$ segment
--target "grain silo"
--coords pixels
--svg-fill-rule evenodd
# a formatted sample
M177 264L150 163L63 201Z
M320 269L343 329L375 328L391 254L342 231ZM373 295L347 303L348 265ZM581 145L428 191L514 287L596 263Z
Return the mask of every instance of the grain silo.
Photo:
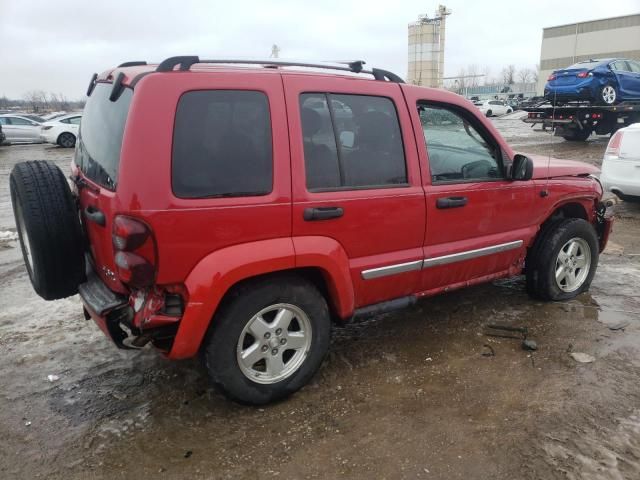
M418 21L410 23L408 27L408 82L417 85L441 88L444 69L444 58L446 23L446 17L452 13L445 6L440 5L433 18L429 18L428 15L421 15Z

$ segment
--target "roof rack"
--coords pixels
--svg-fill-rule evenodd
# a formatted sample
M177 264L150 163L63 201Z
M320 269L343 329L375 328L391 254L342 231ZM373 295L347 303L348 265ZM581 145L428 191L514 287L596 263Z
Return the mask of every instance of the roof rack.
M134 66L140 66L147 65L147 62L145 61L127 61L129 62L125 62L119 65L118 66L117 68L129 67Z
M403 79L397 75L389 71L376 68L372 68L368 70L363 69L364 61L358 60L350 62L340 63L336 65L319 63L309 63L274 59L258 60L236 59L201 59L197 56L174 56L166 59L160 63L156 69L157 72L168 72L173 71L179 65L179 71L188 71L192 65L200 63L217 64L232 64L261 65L267 68L273 68L291 66L325 69L369 74L373 76L375 80L386 81L397 83L405 83Z

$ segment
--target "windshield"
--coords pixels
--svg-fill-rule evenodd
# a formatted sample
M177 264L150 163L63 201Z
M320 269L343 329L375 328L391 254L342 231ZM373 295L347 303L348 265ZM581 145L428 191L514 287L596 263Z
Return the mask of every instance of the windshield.
M133 92L130 88L125 88L120 97L114 102L110 101L109 96L112 88L112 84L98 83L87 101L83 114L75 157L76 164L87 177L108 189L115 190L117 179L123 135L126 121Z

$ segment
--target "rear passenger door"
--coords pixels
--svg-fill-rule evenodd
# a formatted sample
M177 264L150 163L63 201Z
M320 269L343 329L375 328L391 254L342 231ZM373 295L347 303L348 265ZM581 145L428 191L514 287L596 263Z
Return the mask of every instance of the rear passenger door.
M294 237L322 237L325 242L336 242L347 253L357 307L411 294L417 287L422 260L422 241L425 225L425 206L414 136L404 100L398 85L385 82L338 77L295 75L283 75L290 133L292 159L293 233Z

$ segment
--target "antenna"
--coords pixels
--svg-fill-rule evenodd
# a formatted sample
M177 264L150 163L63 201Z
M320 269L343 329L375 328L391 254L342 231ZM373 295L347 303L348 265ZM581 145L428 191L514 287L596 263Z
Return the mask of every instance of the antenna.
M545 197L549 196L550 171L551 155L551 150L548 155L547 168L547 172L545 185L545 189L540 192L541 197ZM553 98L552 119L551 125L552 127L551 132L552 130L552 136L556 135L555 134L555 118L556 120L555 114L557 103L557 89L555 89Z

